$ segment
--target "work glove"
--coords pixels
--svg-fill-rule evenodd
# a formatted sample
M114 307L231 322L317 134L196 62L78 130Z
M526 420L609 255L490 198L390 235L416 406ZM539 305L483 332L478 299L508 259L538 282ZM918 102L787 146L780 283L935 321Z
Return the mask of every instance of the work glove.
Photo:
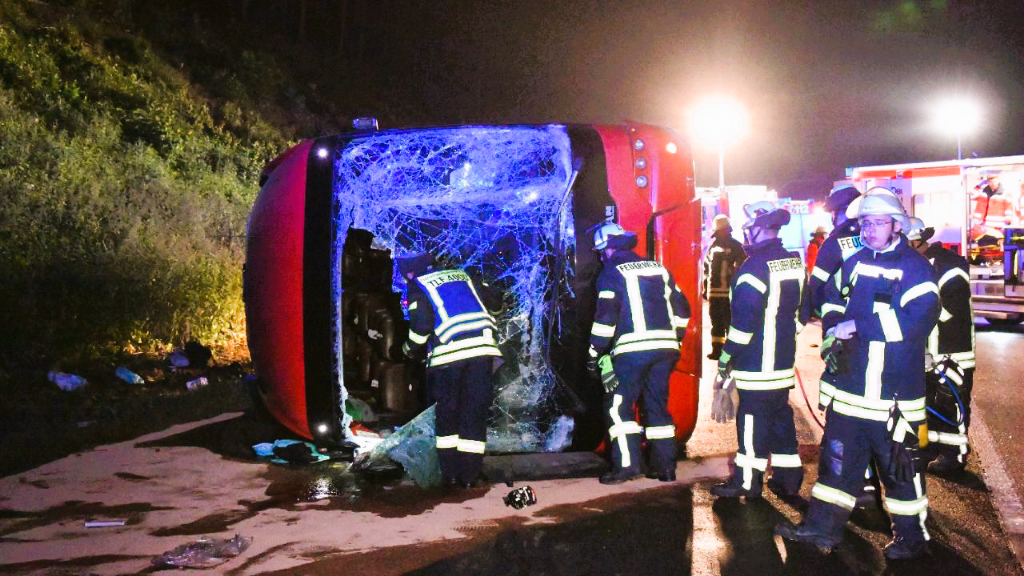
M843 374L848 371L849 367L848 349L845 341L836 337L834 333L830 331L826 336L821 347L821 358L824 360L827 370L830 374L837 375Z
M889 474L898 481L906 483L912 481L917 471L921 469L921 460L919 436L915 432L913 427L905 417L895 401L890 409L886 427L890 443L890 451L888 469ZM922 424L919 432L923 438L927 439L927 430L926 425Z
M723 423L728 422L735 418L738 408L738 392L735 385L735 381L728 366L724 366L720 364L719 371L717 372L714 384L714 397L712 405L712 418L719 423Z
M602 384L606 393L612 393L618 385L619 381L613 370L612 360L610 355L603 355L598 360L598 367Z

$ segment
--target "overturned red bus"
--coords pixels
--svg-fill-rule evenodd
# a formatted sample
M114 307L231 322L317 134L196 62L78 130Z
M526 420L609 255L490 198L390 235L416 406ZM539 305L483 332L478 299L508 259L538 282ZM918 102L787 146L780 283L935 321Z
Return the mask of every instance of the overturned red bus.
M258 398L278 421L300 436L325 444L339 443L349 434L351 418L345 411L346 398L358 398L404 421L426 408L421 385L422 367L391 356L406 334L401 278L394 272L393 257L424 250L475 275L491 296L487 305L498 319L504 363L497 371L488 443L490 452L535 452L567 449L551 445L554 423L568 415L575 419L571 450L594 450L605 435L599 382L588 379L585 369L590 325L596 297L593 284L600 267L588 230L611 219L639 235L638 252L658 259L671 271L696 312L700 310L697 277L700 243L700 205L694 201L693 167L687 144L668 129L628 122L620 125L539 125L463 126L356 132L302 142L267 164L249 221L244 290L251 356L258 375ZM680 446L691 436L697 415L701 325L699 311L689 323L680 360L671 378L670 403Z

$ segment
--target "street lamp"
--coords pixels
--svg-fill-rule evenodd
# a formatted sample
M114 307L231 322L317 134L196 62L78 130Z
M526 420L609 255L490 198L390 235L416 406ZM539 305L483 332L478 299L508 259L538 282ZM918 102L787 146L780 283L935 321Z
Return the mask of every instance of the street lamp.
M724 191L724 151L725 147L741 139L746 133L748 129L748 117L742 106L733 98L721 94L704 99L692 109L689 115L689 129L691 134L707 145L712 145L717 147L719 159L719 189Z
M962 159L961 139L964 134L973 132L980 124L981 116L980 108L975 101L960 97L956 97L940 101L933 107L933 119L936 129L949 135L955 135L957 140L957 161Z

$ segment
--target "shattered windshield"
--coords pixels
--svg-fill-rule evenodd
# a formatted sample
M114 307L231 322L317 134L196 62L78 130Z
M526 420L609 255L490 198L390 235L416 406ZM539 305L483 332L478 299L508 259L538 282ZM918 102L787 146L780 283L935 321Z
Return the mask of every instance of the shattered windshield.
M552 393L557 383L548 356L552 328L557 322L557 299L571 296L574 269L568 256L575 242L569 190L573 177L570 141L564 125L497 127L463 127L376 134L354 138L339 148L335 158L335 228L338 232L334 253L337 273L333 275L335 302L341 299L340 259L347 229L363 229L373 234L373 247L398 257L428 251L444 266L459 267L472 274L491 296L486 303L499 322L498 342L505 360L495 377L494 404L486 449L495 452L539 451L552 448L553 422L560 414ZM392 288L395 293L404 290L404 280L393 269ZM336 322L336 334L340 334L341 321ZM344 361L338 349L339 365Z

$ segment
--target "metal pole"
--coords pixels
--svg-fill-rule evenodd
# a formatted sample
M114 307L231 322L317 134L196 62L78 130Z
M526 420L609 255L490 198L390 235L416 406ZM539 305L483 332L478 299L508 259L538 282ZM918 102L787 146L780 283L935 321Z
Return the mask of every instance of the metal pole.
M957 141L958 155L957 157L958 161L962 160L961 147L961 131L958 127L957 134Z

